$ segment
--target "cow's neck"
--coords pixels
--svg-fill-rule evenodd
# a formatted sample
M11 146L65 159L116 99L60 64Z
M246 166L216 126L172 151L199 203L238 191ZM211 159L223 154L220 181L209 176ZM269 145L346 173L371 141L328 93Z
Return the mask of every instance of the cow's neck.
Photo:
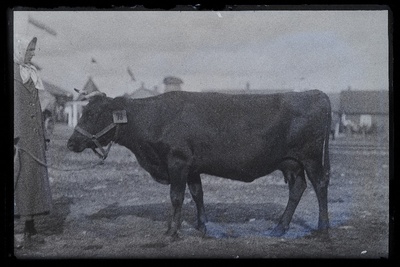
M132 119L125 125L120 128L120 135L116 142L120 145L125 147L131 151L135 156L141 167L143 167L146 171L150 173L153 178L158 182L164 184L169 184L168 172L166 168L165 164L163 164L164 160L163 151L162 147L154 143L154 138L140 131L144 130L140 127L141 123Z
M142 133L142 126L141 128L142 122L139 120L144 116L148 116L148 112L146 106L142 102L127 99L123 106L120 108L126 110L128 118L128 122L125 124L121 124L116 142L118 144L127 148L136 155L141 144L145 142L146 135Z

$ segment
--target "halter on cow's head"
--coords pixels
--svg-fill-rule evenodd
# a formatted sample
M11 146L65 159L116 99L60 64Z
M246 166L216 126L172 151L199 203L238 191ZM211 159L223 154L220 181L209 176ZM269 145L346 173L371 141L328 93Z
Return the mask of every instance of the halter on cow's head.
M76 127L75 128L73 133L69 139L67 145L69 149L75 152L81 152L87 148L91 148L97 156L104 160L107 157L112 144L117 140L119 131L119 124L127 122L125 110L115 110L111 104L113 100L102 93L100 94L94 95L89 98L89 102L83 109L82 117L80 118ZM106 149L102 148L107 145ZM96 150L96 148L100 150L100 152Z

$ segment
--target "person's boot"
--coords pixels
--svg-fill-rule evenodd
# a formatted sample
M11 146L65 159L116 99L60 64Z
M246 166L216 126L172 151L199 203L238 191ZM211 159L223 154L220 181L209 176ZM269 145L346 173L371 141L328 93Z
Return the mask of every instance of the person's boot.
M24 234L30 236L36 235L37 233L37 231L34 224L34 220L33 219L31 220L26 220L25 223Z
M24 236L25 245L23 246L28 248L31 246L35 244L42 244L44 243L44 239L37 234L37 231L34 224L34 220L33 219L31 220L27 220L25 221Z

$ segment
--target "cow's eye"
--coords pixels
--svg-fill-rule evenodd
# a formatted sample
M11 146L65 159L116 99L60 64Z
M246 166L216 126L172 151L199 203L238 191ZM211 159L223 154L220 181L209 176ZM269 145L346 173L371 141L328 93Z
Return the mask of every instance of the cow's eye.
M88 116L92 115L91 114L90 110L89 110L85 108L84 108L82 112L83 114L83 115Z
M87 110L83 110L82 115L82 117L87 118L85 119L91 120L92 118L92 113Z

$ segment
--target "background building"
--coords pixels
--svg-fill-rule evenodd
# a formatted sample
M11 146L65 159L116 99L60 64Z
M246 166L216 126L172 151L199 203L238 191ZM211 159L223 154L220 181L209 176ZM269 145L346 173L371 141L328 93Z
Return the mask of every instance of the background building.
M131 93L130 94L126 93L122 96L135 99L141 98L145 98L158 95L157 87L153 88L153 90L146 88L143 82L142 82L140 87L138 89Z
M389 92L385 90L379 91L358 91L349 90L340 92L340 111L342 115L342 122L347 129L352 132L375 133L389 136Z
M89 76L87 81L84 86L83 89L80 90L80 94L76 97L76 100L72 101L66 103L65 112L68 118L68 126L72 127L76 126L78 121L82 114L83 107L89 102L85 100L83 100L84 96L95 92L100 92L92 77L90 76Z
M163 83L165 84L165 88L164 92L175 91L181 91L181 84L183 84L183 81L179 78L173 76L169 76L164 78Z

